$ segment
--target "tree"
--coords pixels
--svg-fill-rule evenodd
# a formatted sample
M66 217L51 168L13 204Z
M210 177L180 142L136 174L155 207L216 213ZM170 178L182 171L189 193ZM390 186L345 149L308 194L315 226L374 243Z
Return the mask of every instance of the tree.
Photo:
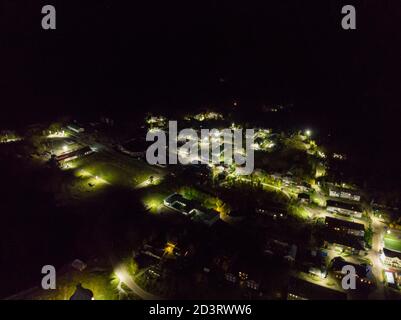
M61 131L62 127L62 124L58 122L53 122L55 123L50 124L48 128L48 132L49 131L53 133L56 132Z
M366 230L364 235L364 239L366 244L370 249L372 245L373 233L374 235L374 233L372 228L370 224L369 226Z

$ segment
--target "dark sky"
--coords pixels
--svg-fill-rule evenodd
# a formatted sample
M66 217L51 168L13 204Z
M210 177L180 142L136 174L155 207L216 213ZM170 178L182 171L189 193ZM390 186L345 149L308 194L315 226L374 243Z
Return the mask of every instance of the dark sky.
M116 117L123 114L134 117L151 108L184 110L202 105L210 105L233 98L248 102L249 111L254 113L261 103L290 102L296 106L295 120L303 124L332 128L346 141L361 141L360 136L366 138L362 149L369 150L371 144L382 147L378 153L388 152L390 147L399 153L397 145L400 136L401 52L401 4L399 0L323 1L141 1L31 1L27 4L11 0L3 0L0 4L1 50L2 64L0 78L3 111L1 125L11 126L16 122L30 122L68 112L90 115L102 111L110 112ZM357 11L357 30L345 31L340 27L341 7L346 4L354 4ZM54 4L57 10L57 31L41 30L41 7L45 4ZM219 77L227 81L223 84L219 83Z

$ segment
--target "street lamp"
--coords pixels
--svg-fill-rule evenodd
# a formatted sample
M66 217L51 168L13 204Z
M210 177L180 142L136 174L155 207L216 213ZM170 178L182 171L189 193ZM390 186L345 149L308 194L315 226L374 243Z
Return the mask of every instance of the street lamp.
M305 132L305 134L309 137L310 137L312 133L310 129L307 129Z

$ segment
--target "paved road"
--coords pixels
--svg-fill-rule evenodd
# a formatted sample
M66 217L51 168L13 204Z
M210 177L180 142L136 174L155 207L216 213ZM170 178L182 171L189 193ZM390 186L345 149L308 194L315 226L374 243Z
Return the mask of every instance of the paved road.
M368 257L371 261L373 265L372 271L377 281L377 290L371 294L371 298L374 299L381 299L379 300L385 299L385 289L383 275L383 265L380 258L380 252L383 247L383 238L385 231L385 224L378 219L374 217L372 219L372 228L374 233L372 241L372 248L373 249L369 250Z

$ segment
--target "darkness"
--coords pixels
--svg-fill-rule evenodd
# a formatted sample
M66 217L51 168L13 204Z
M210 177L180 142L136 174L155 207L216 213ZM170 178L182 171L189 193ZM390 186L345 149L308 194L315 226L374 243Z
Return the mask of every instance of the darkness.
M41 30L41 6L48 2L35 1L25 4L4 0L1 5L1 55L3 65L0 78L3 112L1 119L1 127L12 127L54 117L66 113L90 116L104 112L113 115L116 119L139 118L147 110L166 112L186 110L203 106L218 106L234 99L242 101L246 111L258 118L260 105L267 103L291 103L295 105L294 119L286 119L286 123L302 127L309 126L335 135L337 144L357 153L377 166L385 159L397 167L400 160L399 144L401 133L399 124L401 83L400 55L401 5L395 0L351 1L357 9L357 30L345 31L340 26L342 1L258 1L245 3L232 1L149 1L132 4L113 1L52 1L57 10L57 31Z
M219 107L235 99L240 102L241 110L249 116L270 123L266 115L260 113L260 105L273 103L294 104L294 110L285 122L289 129L311 127L323 137L330 133L333 138L330 142L355 155L359 162L358 170L367 175L379 172L389 184L391 179L398 183L400 178L401 98L401 2L397 0L325 1L234 1L230 0L198 1L133 1L127 2L106 0L88 1L29 1L1 0L0 5L0 81L1 107L0 128L11 129L69 114L79 117L90 117L105 113L118 120L142 118L145 111L178 113L206 106ZM57 31L41 30L41 6L52 3L57 9ZM357 16L357 30L346 31L341 28L341 7L347 4L355 4Z

